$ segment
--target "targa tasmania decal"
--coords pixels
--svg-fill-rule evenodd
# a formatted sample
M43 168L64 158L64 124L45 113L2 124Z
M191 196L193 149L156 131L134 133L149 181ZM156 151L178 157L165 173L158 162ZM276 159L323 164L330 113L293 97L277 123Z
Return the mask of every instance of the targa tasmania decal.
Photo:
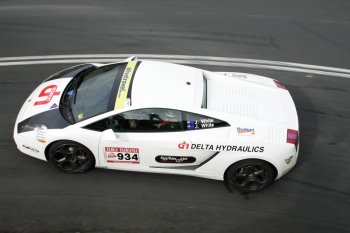
M107 163L127 163L138 164L140 163L139 154L139 149L137 148L132 148L114 147L105 147L105 159Z

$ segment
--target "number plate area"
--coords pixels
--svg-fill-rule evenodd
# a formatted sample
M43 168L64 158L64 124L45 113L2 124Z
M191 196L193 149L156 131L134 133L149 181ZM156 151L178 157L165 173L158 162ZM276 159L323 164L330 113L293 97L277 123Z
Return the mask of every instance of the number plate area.
M105 147L105 153L104 151L105 157L105 161L108 163L127 163L138 164L140 163L139 154L139 150L138 148L134 148L114 147Z

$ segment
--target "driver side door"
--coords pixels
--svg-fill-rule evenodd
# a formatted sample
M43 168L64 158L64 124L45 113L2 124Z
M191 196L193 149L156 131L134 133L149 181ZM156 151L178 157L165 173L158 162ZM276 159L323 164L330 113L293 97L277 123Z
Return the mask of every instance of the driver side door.
M177 110L173 110L161 108L147 108L145 109L139 109L123 112L110 117L103 120L105 124L109 125L108 129L103 132L100 138L99 149L99 158L101 166L111 168L126 170L143 170L150 167L157 168L164 168L175 165L168 159L172 158L185 157L184 151L178 145L184 142L189 142L189 137L183 129L181 112Z

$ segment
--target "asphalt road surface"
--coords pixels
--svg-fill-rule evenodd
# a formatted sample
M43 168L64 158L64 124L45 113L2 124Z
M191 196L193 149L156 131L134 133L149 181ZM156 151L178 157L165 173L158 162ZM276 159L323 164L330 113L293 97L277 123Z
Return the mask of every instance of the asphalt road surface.
M213 66L196 66L210 70L250 72L278 79L286 85L294 99L298 111L302 138L298 164L291 172L268 188L256 194L243 195L227 192L222 182L184 176L137 173L98 169L79 175L62 174L47 163L24 155L17 150L12 137L12 132L16 116L24 100L45 77L70 65L66 64L6 66L0 67L0 218L0 232L172 232L350 232L350 136L350 79L312 74L255 69ZM303 0L286 1L282 0L202 1L181 0L173 1L36 1L4 1L0 2L0 57L67 54L115 54L130 53L203 55L285 61L350 69L350 2L345 0Z

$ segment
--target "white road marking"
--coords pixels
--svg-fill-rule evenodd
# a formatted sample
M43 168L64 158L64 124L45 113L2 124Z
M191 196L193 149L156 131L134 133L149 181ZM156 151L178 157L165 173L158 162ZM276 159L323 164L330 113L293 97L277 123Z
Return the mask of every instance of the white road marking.
M350 73L350 69L344 69L331 67L312 65L297 63L286 62L265 60L249 59L237 58L224 57L202 56L178 55L173 55L151 54L81 54L79 55L59 55L37 56L11 57L6 57L0 58L0 62L5 61L18 61L25 60L23 61L34 60L50 60L55 59L88 58L94 59L97 58L126 58L132 56L136 56L140 58L146 58L169 59L199 60L220 61L239 62L246 63L265 64L287 66L323 70Z
M61 64L84 63L106 63L119 62L131 56L136 56L142 60L159 60L181 64L204 65L231 67L239 67L261 69L266 69L314 74L350 78L350 70L341 68L305 64L277 61L250 59L223 57L201 56L177 55L145 54L79 54L75 55L59 55L37 56L9 57L4 57L0 58L0 66L34 65L45 64Z

